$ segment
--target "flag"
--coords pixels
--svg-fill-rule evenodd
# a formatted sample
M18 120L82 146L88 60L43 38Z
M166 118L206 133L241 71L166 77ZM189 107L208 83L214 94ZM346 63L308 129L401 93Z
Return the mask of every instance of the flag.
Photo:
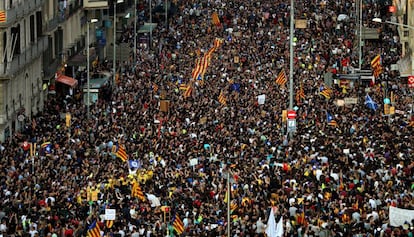
M275 82L280 86L282 86L286 84L287 82L287 78L284 70L280 71L277 77Z
M373 68L377 68L375 67L381 66L381 55L379 54L373 58L371 62L371 67Z
M52 146L51 142L45 142L41 144L41 148L46 154L50 154L52 150Z
M220 26L221 22L220 24L220 20L217 12L213 12L211 16L212 20L212 23L216 26Z
M184 231L184 225L178 214L177 213L174 217L173 222L173 230L175 230L178 235L181 235Z
M224 203L228 203L229 199L230 199L229 195L228 190L226 190L224 199Z
M156 93L159 89L158 85L155 83L154 82L152 86L153 92L155 92Z
M319 94L323 96L324 98L325 96L325 99L329 100L331 97L333 92L332 89L328 88L322 88L322 89Z
M193 89L191 85L188 85L185 91L184 92L184 98L187 98L191 96Z
M195 62L195 66L192 72L192 79L196 80L195 79L200 75L202 68L201 70L202 65L202 61L201 63L202 59L201 58L197 58Z
M284 232L283 227L283 217L281 217L277 224L276 229L276 237L283 237Z
M338 126L337 122L334 120L332 115L328 112L327 113L327 121L328 125L332 126L336 126L334 127Z
M183 91L187 90L187 85L185 83L181 83L179 87L180 90L185 90Z
M100 232L100 228L96 220L94 220L90 226L88 228L87 233L87 237L99 237L101 236Z
M119 158L124 162L126 162L128 160L128 156L126 152L125 147L121 144L117 144L116 146L116 150L115 155Z
M299 225L305 226L306 224L305 216L305 212L303 210L301 213L296 215L296 223Z
M230 204L230 211L231 213L235 211L238 207L238 205L236 201L237 200L232 200Z
M139 187L139 183L135 180L132 182L131 193L131 197L136 197L142 201L145 201L145 197L143 192L140 186Z
M129 164L129 167L132 169L137 169L141 168L142 165L140 161L138 160L128 160Z
M232 83L230 87L230 91L234 92L232 91L234 91L238 93L240 93L240 91L241 87L239 83Z
M109 229L113 226L114 222L113 220L106 220L105 223L107 228Z
M301 83L300 87L296 94L296 99L298 105L302 99L305 99L305 95L302 83Z
M374 102L371 97L367 94L365 98L365 105L370 109L375 111L379 108L378 107L377 103Z
M218 97L218 100L220 104L225 105L226 103L226 98L223 92L224 91L221 91Z
M5 23L7 20L6 15L6 11L2 10L0 12L0 23Z
M371 66L373 71L374 78L378 78L379 76L383 71L381 64L381 55L378 55L373 58L371 62Z
M277 225L275 219L274 211L272 206L271 209L267 223L266 229L265 232L267 236L268 237L277 237Z

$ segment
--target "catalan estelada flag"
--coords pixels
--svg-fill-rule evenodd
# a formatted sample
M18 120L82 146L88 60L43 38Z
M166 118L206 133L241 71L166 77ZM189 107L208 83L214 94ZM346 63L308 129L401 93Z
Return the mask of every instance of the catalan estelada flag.
M6 11L2 10L0 10L0 23L5 23L7 20L6 15Z
M184 225L178 214L177 213L174 217L173 222L173 228L179 236L180 235L184 232Z
M324 98L325 96L325 99L329 100L331 97L333 92L332 89L328 88L323 88L320 92L319 94L323 96Z
M100 229L100 228L96 220L92 222L92 223L88 228L87 233L87 237L99 237L101 236Z
M121 144L116 144L118 145L114 146L116 148L112 150L114 154L124 162L126 162L128 160L128 156L126 152L125 147Z
M281 70L276 78L276 82L275 80L276 84L278 84L280 86L282 86L286 84L287 82L287 78L284 70L282 70L282 72Z

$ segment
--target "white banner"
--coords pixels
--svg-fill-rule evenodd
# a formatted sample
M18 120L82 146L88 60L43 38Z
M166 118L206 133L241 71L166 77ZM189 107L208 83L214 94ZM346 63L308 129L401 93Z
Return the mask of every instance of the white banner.
M406 209L398 208L390 206L389 209L389 215L390 225L396 227L402 226L405 222L411 223L411 219L412 221L414 218L414 210L410 210Z

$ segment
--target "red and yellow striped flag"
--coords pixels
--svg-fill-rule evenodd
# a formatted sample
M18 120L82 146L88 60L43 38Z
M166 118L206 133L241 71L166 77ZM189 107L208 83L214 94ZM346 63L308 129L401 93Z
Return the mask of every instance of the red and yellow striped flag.
M7 21L6 12L7 11L1 10L0 11L0 23L5 23Z
M180 90L185 90L183 91L187 90L188 87L187 86L185 83L181 83L179 87Z
M226 98L223 92L224 91L221 91L218 97L218 100L220 104L225 105L226 103Z
M142 201L145 201L145 197L143 191L142 192L141 188L136 180L135 179L132 183L131 192L131 197L136 197Z
M113 226L114 222L113 220L112 220L107 220L105 221L106 227L107 228L109 229Z
M185 91L184 92L184 98L187 98L191 96L192 95L192 91L193 91L192 85L188 85Z
M280 71L277 77L275 82L280 86L282 86L286 84L287 82L287 78L284 70Z

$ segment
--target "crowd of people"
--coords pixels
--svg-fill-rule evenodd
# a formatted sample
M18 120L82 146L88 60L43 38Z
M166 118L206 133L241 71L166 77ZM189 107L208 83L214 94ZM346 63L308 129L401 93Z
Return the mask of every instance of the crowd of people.
M134 51L137 61L116 62L121 74L111 92L100 98L90 109L89 118L82 100L52 97L47 100L44 111L35 116L22 132L18 133L0 146L2 190L0 194L0 232L5 236L156 236L227 236L228 226L232 236L264 236L272 206L277 222L283 219L283 236L413 236L414 223L408 222L400 226L390 226L389 206L413 210L413 127L409 117L413 102L406 82L397 79L390 66L396 63L402 53L397 31L390 26L381 25L380 39L365 43L363 50L363 68L370 69L370 62L376 55L383 55L383 74L387 74L387 80L368 84L360 80L348 81L344 87L337 78L327 78L328 73L345 74L358 66L358 52L355 47L355 3L343 0L332 1L304 0L295 7L295 19L306 19L306 28L296 28L294 40L294 91L304 93L293 101L297 115L295 132L287 133L287 122L282 114L289 106L288 82L277 84L276 79L282 70L289 79L289 37L290 5L282 1L212 1L178 0L176 14L168 17L168 27L160 21L147 45L142 44ZM370 19L381 14L381 6L371 0L364 3L364 23L371 25ZM192 77L196 61L211 52L203 77ZM392 95L392 102L398 113L384 116L383 99ZM115 221L105 220L106 209L116 210ZM342 105L337 101L356 97L357 103ZM333 90L327 97L320 94L328 87ZM148 20L148 12L143 8L142 22ZM71 114L70 127L62 114ZM340 13L349 16L346 20L338 21ZM376 105L365 103L367 94ZM211 23L215 12L220 22ZM124 32L131 32L128 25ZM98 229L98 235L90 234ZM29 149L25 142L33 145Z

